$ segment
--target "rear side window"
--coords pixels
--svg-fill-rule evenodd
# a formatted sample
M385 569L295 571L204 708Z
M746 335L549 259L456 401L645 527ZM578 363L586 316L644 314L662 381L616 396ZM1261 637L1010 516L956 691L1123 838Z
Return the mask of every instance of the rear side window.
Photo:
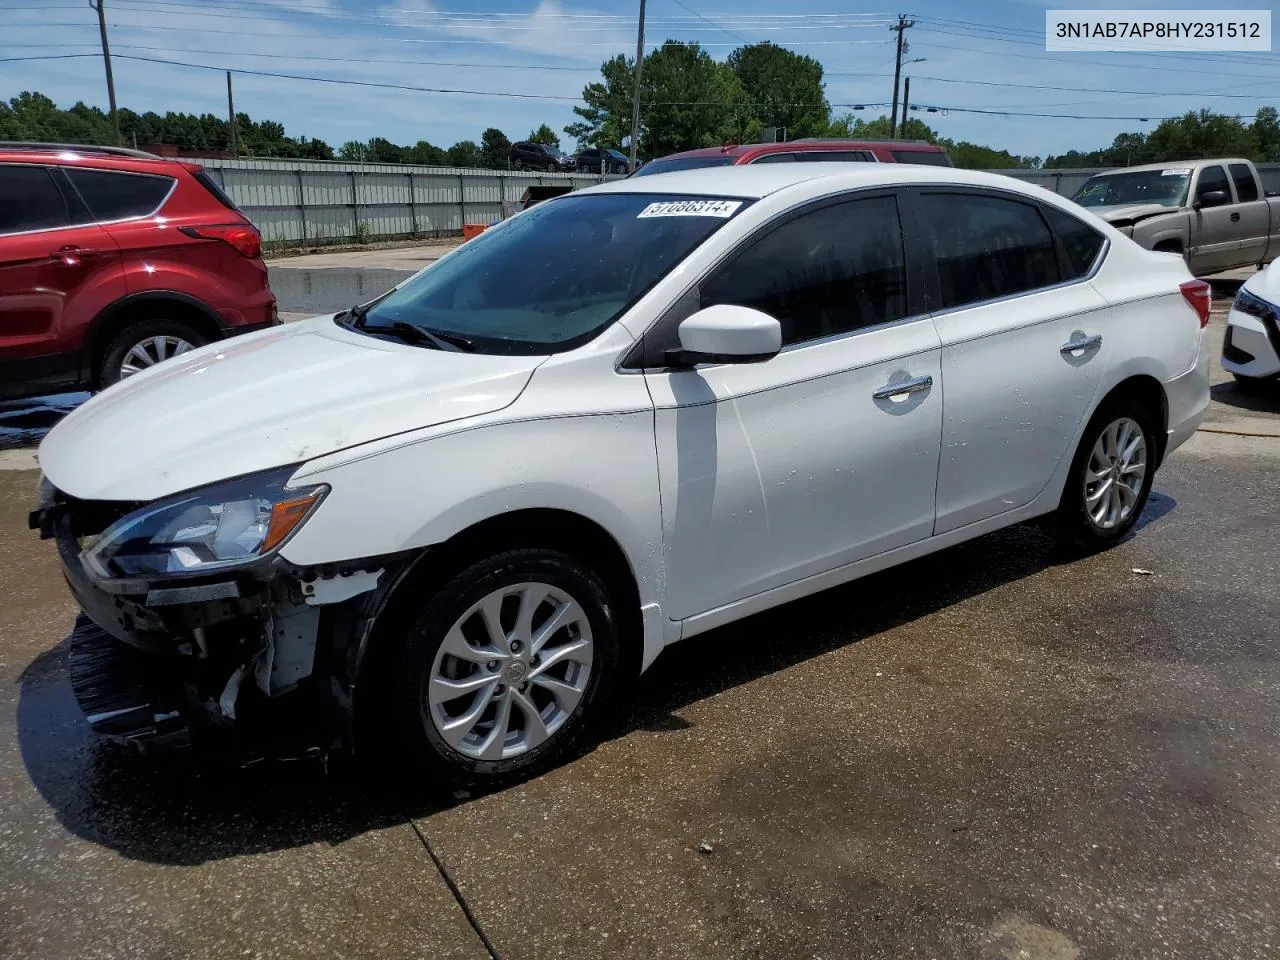
M204 170L200 170L193 173L193 178L224 206L239 213L239 209L216 180Z
M923 165L931 165L949 167L954 166L946 153L939 151L911 150L893 150L891 153L896 162Z
M1259 199L1259 192L1255 178L1249 166L1245 164L1229 164L1230 173L1236 188L1237 197L1239 202L1251 202Z
M168 177L81 168L67 167L65 171L96 221L107 222L148 216L156 212L171 190L174 181Z
M943 308L958 307L1022 293L1059 283L1061 278L1051 232L1035 206L993 195L927 193L920 195L921 211L937 265Z
M1091 269L1104 243L1104 237L1093 228L1067 213L1056 208L1045 205L1043 210L1054 232L1065 249L1072 272L1066 279L1074 279L1086 275Z
M807 162L823 161L830 162L874 162L874 155L867 151L813 151L800 153L795 156L798 161Z
M753 242L718 273L700 286L701 305L738 304L761 310L781 322L783 345L813 340L904 318L907 314L906 270L903 240L896 200L892 197L874 197L840 203L797 216Z
M67 225L70 221L66 201L48 170L44 167L19 165L0 165L0 234L5 234L46 229Z

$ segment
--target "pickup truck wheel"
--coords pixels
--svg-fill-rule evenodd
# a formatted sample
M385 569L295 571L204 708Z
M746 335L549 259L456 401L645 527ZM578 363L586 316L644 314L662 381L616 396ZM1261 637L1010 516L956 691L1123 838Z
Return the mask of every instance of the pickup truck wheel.
M1156 441L1153 415L1134 398L1122 396L1104 402L1087 425L1072 463L1059 507L1050 522L1053 532L1066 544L1085 551L1101 550L1116 544L1130 531L1145 507L1154 478Z
M106 349L96 380L100 387L104 388L156 364L207 343L207 338L191 327L178 321L157 318L141 320L126 327L112 338Z
M421 610L401 652L395 684L398 731L412 754L414 772L426 783L443 781L466 786L497 787L544 771L564 758L602 709L618 670L619 638L604 582L578 560L556 550L520 549L502 553L475 564L453 577Z

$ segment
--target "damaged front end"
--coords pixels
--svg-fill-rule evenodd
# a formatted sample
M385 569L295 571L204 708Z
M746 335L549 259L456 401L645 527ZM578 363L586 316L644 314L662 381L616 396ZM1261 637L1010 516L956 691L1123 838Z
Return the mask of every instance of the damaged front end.
M324 500L326 486L288 487L293 467L235 479L147 504L78 500L46 485L29 525L56 541L65 577L83 612L72 634L69 671L76 698L95 732L143 746L180 745L203 740L241 752L295 755L349 746L350 689L355 667L350 639L360 633L362 603L376 594L395 558L302 569L286 562L277 551Z

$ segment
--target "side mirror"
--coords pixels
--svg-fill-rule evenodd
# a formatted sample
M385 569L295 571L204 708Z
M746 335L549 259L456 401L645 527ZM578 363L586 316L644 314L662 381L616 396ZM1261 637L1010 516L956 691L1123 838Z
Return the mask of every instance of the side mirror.
M775 356L781 350L781 327L777 320L758 310L736 305L715 305L698 311L680 322L678 332L681 348L667 352L667 363L673 366L691 366L702 363L738 363L763 362Z
M1222 190L1210 190L1198 195L1195 205L1196 209L1221 206L1229 203L1229 196L1227 192Z

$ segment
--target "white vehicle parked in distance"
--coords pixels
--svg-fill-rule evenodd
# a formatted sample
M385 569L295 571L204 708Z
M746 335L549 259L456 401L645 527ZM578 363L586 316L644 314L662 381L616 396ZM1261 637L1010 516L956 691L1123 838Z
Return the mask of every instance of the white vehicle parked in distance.
M327 749L394 743L406 769L449 780L495 784L548 768L584 732L622 678L647 668L669 643L1019 521L1048 516L1061 537L1090 549L1114 544L1134 526L1161 461L1196 430L1208 403L1208 287L1175 258L1146 251L1079 207L1040 188L983 173L912 165L789 164L688 171L609 183L537 205L478 237L368 305L198 349L143 372L93 398L54 428L40 448L45 495L31 522L57 541L68 580L87 616L73 635L72 684L95 730L140 739L229 727L269 737L284 706L313 710L315 741Z
M1222 357L1222 367L1232 374L1243 388L1258 388L1268 381L1280 387L1280 261L1276 261L1264 270L1250 277L1239 289L1228 314Z

